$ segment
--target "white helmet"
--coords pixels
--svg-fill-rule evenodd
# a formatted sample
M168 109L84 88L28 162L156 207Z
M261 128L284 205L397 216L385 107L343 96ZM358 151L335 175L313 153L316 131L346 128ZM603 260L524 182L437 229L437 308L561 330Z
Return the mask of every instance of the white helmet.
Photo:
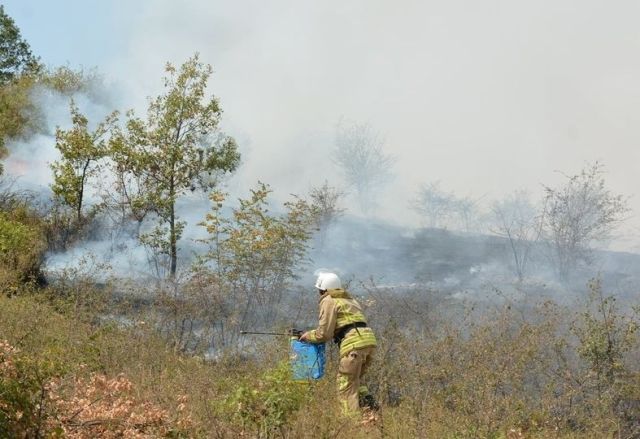
M319 273L315 286L315 287L321 290L325 290L338 289L342 288L341 282L339 277L335 274L330 272Z

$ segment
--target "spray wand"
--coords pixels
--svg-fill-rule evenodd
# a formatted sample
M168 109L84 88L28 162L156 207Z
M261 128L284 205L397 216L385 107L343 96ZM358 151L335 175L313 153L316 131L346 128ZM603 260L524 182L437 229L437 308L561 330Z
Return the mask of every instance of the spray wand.
M302 330L292 328L287 330L286 332L267 332L245 331L240 331L240 335L259 335L282 336L294 336L299 337L303 334Z

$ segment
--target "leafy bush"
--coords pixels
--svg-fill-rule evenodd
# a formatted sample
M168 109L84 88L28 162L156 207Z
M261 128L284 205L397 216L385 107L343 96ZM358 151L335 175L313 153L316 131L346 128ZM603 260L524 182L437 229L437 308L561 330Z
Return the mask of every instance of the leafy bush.
M20 284L38 277L44 249L41 231L39 227L31 221L25 211L17 210L11 214L19 220L11 218L8 214L0 212L0 287L4 293L14 293Z
M245 430L256 434L260 437L273 437L276 432L280 431L283 427L302 405L309 400L310 392L308 383L292 382L289 362L282 362L276 367L268 371L258 380L248 380L237 385L235 392L226 398L221 408L221 414L231 414L232 418Z

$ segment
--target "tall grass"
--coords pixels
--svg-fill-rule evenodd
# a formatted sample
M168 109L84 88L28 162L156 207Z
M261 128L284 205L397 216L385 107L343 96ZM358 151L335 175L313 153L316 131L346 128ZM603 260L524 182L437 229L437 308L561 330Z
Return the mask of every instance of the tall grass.
M62 300L56 289L0 297L0 338L5 348L0 357L0 430L11 437L44 437L57 434L68 437L108 437L123 434L133 437L267 437L297 438L368 437L468 438L601 437L631 438L640 436L640 373L638 365L637 313L622 312L596 281L590 285L590 298L580 310L569 310L547 301L523 310L514 304L484 310L466 310L434 299L434 292L394 299L371 295L365 302L380 343L367 379L381 401L381 416L377 424L364 426L342 417L337 409L334 378L337 353L329 348L329 367L325 378L314 384L290 383L287 372L288 340L263 338L248 351L228 350L213 359L181 353L153 323L132 318L123 323L90 314L91 299L109 291L80 283Z

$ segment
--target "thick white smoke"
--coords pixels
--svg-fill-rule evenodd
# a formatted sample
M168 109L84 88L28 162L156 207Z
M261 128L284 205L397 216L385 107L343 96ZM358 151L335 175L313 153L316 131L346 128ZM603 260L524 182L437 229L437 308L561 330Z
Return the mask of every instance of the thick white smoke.
M192 0L180 4L166 0L140 0L133 9L114 1L108 19L121 23L117 48L105 37L105 55L97 68L122 86L118 105L104 110L135 108L138 114L144 114L147 97L160 93L164 62L180 63L197 51L214 69L210 90L221 99L223 129L237 138L243 155L241 168L227 183L233 198L245 195L258 179L271 184L280 201L328 180L333 185L342 186L333 158L335 125L341 117L371 124L386 140L385 151L397 157L394 180L380 195L375 219L409 228L419 224L419 217L407 207L421 183L438 181L457 194L489 202L525 187L535 197L542 193L541 184L556 185L565 179L558 171L573 174L585 164L600 159L606 166L608 183L614 193L633 195L640 182L636 169L640 133L636 129L638 118L640 60L637 56L637 3L624 0L614 8L596 0L559 2L548 0L526 3L457 1L445 2L404 1L401 5L381 0L294 2L286 0L240 2ZM639 229L636 215L613 244L618 248L637 250ZM337 257L327 245L316 258L318 264L348 271L354 257ZM340 242L360 235L359 226L342 225L329 238ZM33 184L47 185L49 157L42 159ZM15 154L7 165L13 169L37 166ZM351 248L358 260L373 262L367 248ZM379 238L377 228L365 241L389 247L389 240ZM198 222L202 211L189 208L189 224ZM391 271L400 272L408 264L396 260ZM351 215L357 211L352 198L345 205ZM77 63L95 58L77 52ZM640 201L636 196L630 200L636 211ZM193 200L194 206L205 206L203 200ZM37 150L46 157L53 150ZM188 235L200 233L195 226ZM64 32L77 32L73 25ZM69 114L62 104L60 114Z

